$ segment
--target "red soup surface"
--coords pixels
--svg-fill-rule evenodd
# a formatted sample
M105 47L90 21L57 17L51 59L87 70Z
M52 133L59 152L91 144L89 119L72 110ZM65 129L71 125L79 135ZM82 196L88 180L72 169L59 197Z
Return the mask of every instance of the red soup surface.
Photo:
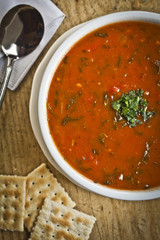
M122 22L105 26L87 35L74 45L61 62L54 76L49 89L47 104L47 113L49 127L51 135L61 154L68 163L75 169L83 175L97 183L118 189L146 189L160 186L160 26L155 24L140 22ZM144 118L140 115L136 115L138 120L136 126L127 124L127 119L112 107L112 103L121 98L122 94L127 94L131 91L139 91L143 92L143 102L147 103L144 110L146 115L147 111L154 113L148 119ZM136 101L140 98L137 96Z

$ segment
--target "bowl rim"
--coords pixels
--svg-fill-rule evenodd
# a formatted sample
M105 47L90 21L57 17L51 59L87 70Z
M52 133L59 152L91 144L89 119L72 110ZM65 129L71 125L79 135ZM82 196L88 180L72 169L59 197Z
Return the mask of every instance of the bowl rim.
M151 12L141 11L127 11L121 12L113 13L99 17L90 21L83 25L77 30L73 32L70 36L65 39L55 52L51 58L43 75L38 98L38 115L41 132L46 145L55 162L57 163L60 168L71 181L81 187L92 192L108 197L124 200L130 200L134 201L139 200L146 200L158 198L160 197L160 187L150 189L146 190L121 190L104 186L100 184L96 183L82 175L66 162L61 154L57 148L50 134L47 119L47 113L46 102L48 94L49 87L51 83L54 74L59 64L63 58L76 42L89 33L103 26L118 22L133 21L151 22L152 23L160 24L160 14Z

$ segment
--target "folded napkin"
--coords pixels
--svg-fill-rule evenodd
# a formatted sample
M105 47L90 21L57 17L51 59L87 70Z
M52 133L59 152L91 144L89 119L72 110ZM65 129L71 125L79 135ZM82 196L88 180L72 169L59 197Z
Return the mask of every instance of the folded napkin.
M31 53L25 57L21 58L14 63L13 69L10 80L8 86L9 89L14 90L16 89L27 73L33 64L53 35L63 20L65 16L51 1L52 0L5 0L0 2L0 22L5 14L12 8L17 5L22 4L30 5L31 6L37 9L41 14L44 21L45 27L44 35L40 43L36 49ZM2 81L2 79L6 64L6 58L3 54L1 50L0 51L0 81Z

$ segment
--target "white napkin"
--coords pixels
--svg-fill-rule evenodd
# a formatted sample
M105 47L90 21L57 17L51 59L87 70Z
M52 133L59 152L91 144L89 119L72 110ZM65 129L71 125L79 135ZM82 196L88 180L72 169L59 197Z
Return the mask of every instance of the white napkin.
M36 8L41 14L44 21L45 26L45 30L44 35L40 43L36 49L33 52L26 56L22 58L17 60L14 64L12 74L11 72L11 77L8 85L8 89L15 90L23 79L33 64L44 48L56 31L59 26L63 20L65 16L51 1L52 0L0 0L0 22L5 14L12 8L17 5L22 4L24 4L29 5ZM6 63L6 58L3 54L1 50L0 51L0 80L1 82L3 76Z

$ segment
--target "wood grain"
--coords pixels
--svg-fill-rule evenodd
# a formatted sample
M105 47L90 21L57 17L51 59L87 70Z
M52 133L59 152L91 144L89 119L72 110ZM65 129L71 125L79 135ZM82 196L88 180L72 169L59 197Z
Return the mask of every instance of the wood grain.
M0 114L0 174L9 174L26 175L41 163L45 162L57 178L59 182L63 185L77 205L77 209L95 216L97 220L92 233L90 239L95 240L143 240L156 240L160 239L160 199L148 201L139 201L135 202L116 200L94 194L87 191L76 186L68 180L55 169L51 165L44 156L35 138L31 128L29 117L29 102L32 80L37 67L49 48L59 36L72 27L78 24L102 15L114 12L130 10L145 10L160 13L160 0L106 0L53 0L54 3L65 13L66 17L57 32L34 64L22 83L14 93L8 90ZM5 231L0 230L0 240L27 240L29 236L26 230L22 233Z

